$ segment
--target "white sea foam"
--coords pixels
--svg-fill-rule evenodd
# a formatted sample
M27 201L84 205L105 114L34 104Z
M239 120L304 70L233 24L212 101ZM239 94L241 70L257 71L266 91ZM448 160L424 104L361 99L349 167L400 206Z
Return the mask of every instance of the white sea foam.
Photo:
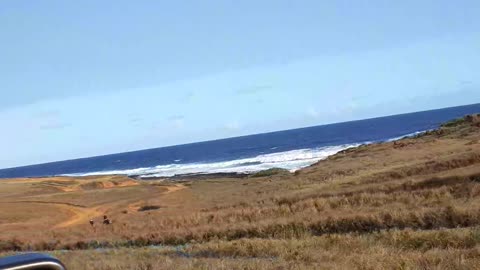
M414 137L416 136L427 132L431 130L424 130L426 131L421 131L415 132L408 134L393 138L386 141L387 142L391 142L399 140L405 138L409 138Z
M190 174L228 173L251 173L272 168L281 168L289 170L293 172L304 167L308 166L348 148L355 147L361 144L352 144L350 145L332 146L313 149L302 149L275 153L259 155L255 157L221 162L203 163L177 164L161 165L153 167L124 170L120 170L93 172L77 174L70 174L67 176L80 176L109 175L117 174L124 175L138 175L145 178L150 177L169 177L177 175Z
M200 163L180 164L181 159L177 160L172 164L141 168L122 170L103 171L86 173L70 174L65 176L84 176L107 175L133 175L145 178L154 177L171 177L176 175L195 174L226 173L252 173L273 168L281 168L286 169L292 172L311 165L343 150L361 145L361 143L333 146L309 149L302 149L266 154L262 154L255 157L227 161L206 163ZM408 134L387 140L385 142L392 142L407 137L412 137L428 131L421 131ZM368 144L372 142L365 142L362 144ZM272 150L276 149L275 146Z

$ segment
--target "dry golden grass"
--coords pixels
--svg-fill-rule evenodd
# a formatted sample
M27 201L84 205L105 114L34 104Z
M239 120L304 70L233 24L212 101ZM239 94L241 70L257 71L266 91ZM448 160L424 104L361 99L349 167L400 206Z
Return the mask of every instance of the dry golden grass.
M480 259L480 228L468 228L466 229L445 229L430 231L400 230L365 234L333 234L321 236L287 239L244 239L232 241L215 240L210 242L175 246L168 246L65 251L54 251L50 253L61 259L73 270L92 269L118 270L123 269L279 269L476 269Z
M480 262L480 234L477 228L480 224L480 130L475 118L449 125L420 137L389 143L370 145L347 150L293 174L284 173L244 179L218 179L180 182L158 181L138 182L124 177L31 179L0 181L0 249L6 252L32 250L50 250L72 269L304 269L475 269ZM95 230L87 223L90 218L98 219L105 213L114 221L112 226L97 225ZM63 252L53 250L69 249Z

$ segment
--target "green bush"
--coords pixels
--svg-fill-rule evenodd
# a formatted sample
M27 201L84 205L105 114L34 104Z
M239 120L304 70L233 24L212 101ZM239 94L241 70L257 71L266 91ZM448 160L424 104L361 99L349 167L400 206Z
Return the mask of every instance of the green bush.
M271 169L260 171L252 175L252 177L264 177L276 175L281 174L288 174L290 173L288 170L280 168L271 168Z
M441 125L443 127L455 127L465 123L465 118L457 118L459 119L455 119L447 122Z

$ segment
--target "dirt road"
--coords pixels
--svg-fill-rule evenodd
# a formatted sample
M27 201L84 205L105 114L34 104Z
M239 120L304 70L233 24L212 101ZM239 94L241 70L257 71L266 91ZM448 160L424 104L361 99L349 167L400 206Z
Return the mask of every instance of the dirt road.
M82 224L87 224L90 219L97 217L102 216L107 210L112 208L112 206L106 205L95 207L90 208L77 206L68 204L59 204L58 206L69 211L73 214L71 218L55 226L56 229L69 227ZM188 188L184 185L180 184L177 184L172 186L165 186L166 191L161 194L164 195L179 191ZM128 205L128 209L135 211L137 210L142 201L141 201Z

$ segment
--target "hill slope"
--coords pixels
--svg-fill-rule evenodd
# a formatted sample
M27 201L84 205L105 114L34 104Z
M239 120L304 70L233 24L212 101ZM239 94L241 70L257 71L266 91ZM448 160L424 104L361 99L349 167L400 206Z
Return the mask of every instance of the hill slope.
M177 182L159 181L137 182L130 179L59 179L45 179L11 180L0 182L0 248L6 252L14 250L44 250L67 249L75 251L52 253L63 259L71 269L186 269L210 268L229 269L305 269L474 269L480 262L480 184L480 116L468 116L463 119L445 124L439 130L389 143L368 145L344 151L294 174L286 173L240 179L221 179ZM98 225L104 213L114 221L111 226ZM87 221L91 218L98 220L95 230ZM99 247L111 248L104 252L93 250Z

